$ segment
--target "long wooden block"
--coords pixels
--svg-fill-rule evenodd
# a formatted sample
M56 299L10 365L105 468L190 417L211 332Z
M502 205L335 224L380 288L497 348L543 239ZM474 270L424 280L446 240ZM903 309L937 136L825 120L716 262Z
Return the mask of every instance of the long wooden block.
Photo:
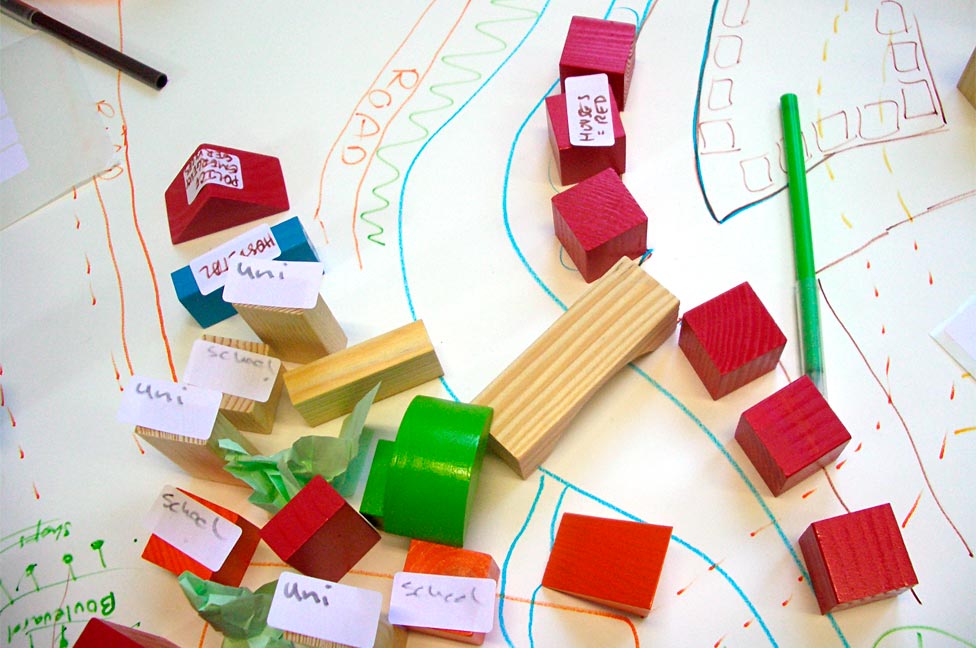
M232 305L260 339L270 346L274 356L286 361L300 363L307 363L346 348L347 339L339 324L320 295L312 309L258 306L235 303Z
M309 425L314 426L351 412L357 402L379 382L381 386L374 400L378 401L443 375L442 369L423 322L419 320L399 328L287 372L285 376L285 384L292 403Z
M592 395L613 375L628 363L660 346L676 330L679 302L675 296L644 272L634 260L622 258L601 278L592 284L566 312L484 390L472 402L495 409L490 441L491 449L524 478L528 477L550 453L567 426Z
M278 405L284 384L284 367L280 367L270 394L266 401L261 402L235 395L224 393L218 410L239 430L264 434L271 434ZM267 356L273 355L270 346L262 343L210 335L203 335L202 339L208 342Z

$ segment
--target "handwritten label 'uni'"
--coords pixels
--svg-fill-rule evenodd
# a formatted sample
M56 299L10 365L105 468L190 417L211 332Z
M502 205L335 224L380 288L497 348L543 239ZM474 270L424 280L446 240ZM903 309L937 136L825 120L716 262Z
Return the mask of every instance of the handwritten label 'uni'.
M492 631L496 607L496 582L492 579L461 577L444 575L401 572L394 575L389 612L390 623L400 625L484 633Z
M267 402L281 366L281 361L276 358L203 340L196 340L193 345L184 373L183 380L188 384L217 390L227 394L260 402Z
M241 528L172 486L166 486L152 507L149 516L152 533L191 558L213 571L217 571L221 568L242 534Z
M287 632L356 648L372 648L376 638L383 597L379 592L340 584L291 572L283 572L279 578L268 616L268 625Z
M287 262L263 259L238 261L228 277L224 290L223 297L226 302L272 307L311 309L316 306L325 265L320 262Z
M219 391L163 380L134 375L130 379L124 392L117 416L120 421L175 435L204 440L209 439L217 416L222 395Z

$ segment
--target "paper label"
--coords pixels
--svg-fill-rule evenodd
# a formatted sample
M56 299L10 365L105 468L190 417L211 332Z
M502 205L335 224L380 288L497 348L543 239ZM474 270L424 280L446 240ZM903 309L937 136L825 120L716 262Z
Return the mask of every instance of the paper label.
M124 392L117 416L120 421L176 435L205 440L211 435L223 394L215 390L134 375L130 379Z
M149 515L152 533L167 543L213 571L219 571L243 533L241 528L172 486L166 486L154 503Z
M356 648L373 648L377 633L383 597L379 592L353 587L289 572L283 572L279 578L268 616L268 625L281 630Z
M228 302L261 306L311 309L317 304L325 264L318 262L286 262L263 259L237 261L228 276L223 295L224 300Z
M956 313L934 331L931 334L942 347L969 373L976 374L976 296L973 296L958 309Z
M188 384L217 390L223 393L265 403L270 395L281 365L281 360L269 356L197 339L193 345L183 376L183 381Z
M183 173L188 205L192 203L205 185L214 184L243 190L244 183L239 156L213 149L203 148L198 150L188 163L184 166Z
M239 259L266 258L276 258L282 253L270 227L266 225L260 225L193 260L189 265L202 296L207 295L224 286L228 272Z
M613 125L611 116L609 83L606 73L574 77L570 77L565 80L565 90L570 141L573 146L613 146L615 142Z
M474 578L404 572L394 574L389 613L390 622L395 625L486 633L492 630L496 608L496 582L492 579Z

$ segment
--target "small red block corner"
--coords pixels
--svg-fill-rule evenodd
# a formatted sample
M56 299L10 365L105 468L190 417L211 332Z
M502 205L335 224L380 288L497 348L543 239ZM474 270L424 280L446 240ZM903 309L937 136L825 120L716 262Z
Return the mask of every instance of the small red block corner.
M559 62L559 72L561 81L569 77L603 73L607 74L619 110L624 110L634 68L636 35L636 28L633 24L573 15Z
M175 644L165 639L144 631L96 618L89 619L73 648L181 648Z

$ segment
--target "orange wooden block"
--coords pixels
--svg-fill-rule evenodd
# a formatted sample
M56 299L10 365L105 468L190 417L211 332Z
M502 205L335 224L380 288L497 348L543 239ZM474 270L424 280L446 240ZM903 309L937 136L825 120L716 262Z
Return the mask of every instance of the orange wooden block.
M500 575L500 569L490 554L419 540L411 540L403 571L412 573L431 574L470 578L490 578L498 582ZM475 645L483 645L486 633L480 633L409 626L409 630Z
M73 648L181 648L175 644L165 639L141 630L114 623L97 618L90 618L75 644Z
M634 521L612 519L565 513L562 518L542 581L543 586L603 605L643 617L649 615L673 528Z
M242 529L242 534L222 566L218 571L213 571L155 535L151 535L142 554L142 558L178 575L186 570L203 579L234 587L239 586L260 540L260 529L233 511L220 506L182 489L176 489L203 505Z

